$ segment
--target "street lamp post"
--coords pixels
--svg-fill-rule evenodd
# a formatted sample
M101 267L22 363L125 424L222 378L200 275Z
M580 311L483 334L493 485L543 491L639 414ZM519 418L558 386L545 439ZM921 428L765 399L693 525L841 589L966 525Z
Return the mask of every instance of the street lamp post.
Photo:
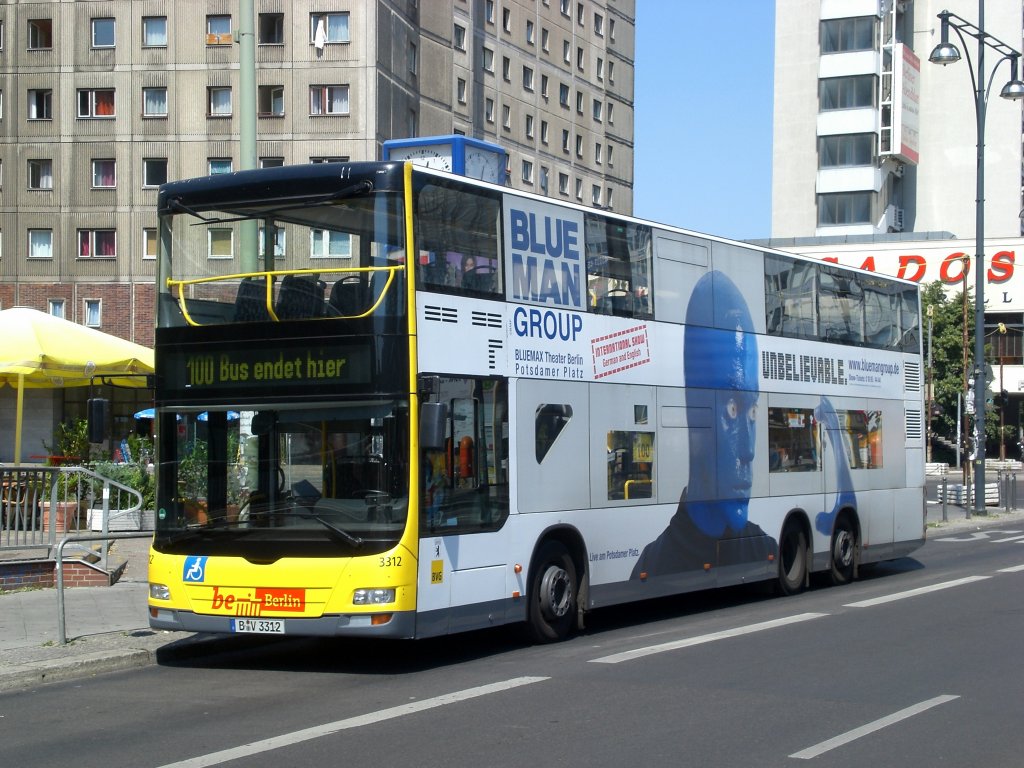
M985 414L984 322L984 147L985 119L988 97L996 71L1004 59L1010 62L1011 76L1000 92L1001 97L1015 100L1024 98L1024 82L1018 79L1018 60L1022 54L984 31L984 0L979 0L979 23L975 25L955 14L945 10L938 14L941 24L941 40L929 57L930 62L944 65L958 61L961 57L959 49L949 42L949 28L954 29L964 49L974 90L977 134L975 295L975 380L974 384L975 416L974 486L973 503L974 513L982 515L986 513L984 500L985 448L984 432ZM985 82L985 47L991 48L1000 56ZM974 38L977 42L977 69L973 66L964 35Z

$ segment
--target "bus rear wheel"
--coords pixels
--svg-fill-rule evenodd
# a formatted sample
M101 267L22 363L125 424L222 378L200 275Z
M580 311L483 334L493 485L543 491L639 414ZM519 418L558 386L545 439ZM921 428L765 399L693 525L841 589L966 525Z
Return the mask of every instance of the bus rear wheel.
M531 577L528 596L529 605L528 626L530 636L535 642L543 643L555 642L564 639L571 633L576 618L578 585L576 571L572 558L564 545L556 541L549 541L543 544L537 556Z
M794 521L788 521L784 528L779 543L779 571L778 584L782 593L788 595L796 594L802 591L806 583L807 575L807 538L802 526Z
M853 580L857 539L856 532L848 515L841 515L835 525L832 537L830 559L831 563L830 572L831 581L835 585L847 584Z

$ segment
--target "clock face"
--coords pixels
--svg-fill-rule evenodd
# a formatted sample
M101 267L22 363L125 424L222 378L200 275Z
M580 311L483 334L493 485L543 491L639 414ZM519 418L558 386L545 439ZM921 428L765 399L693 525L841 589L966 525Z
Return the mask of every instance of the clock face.
M433 146L391 149L390 160L407 160L417 165L449 172L453 170L451 147L447 145L437 145Z
M504 158L502 154L475 147L467 147L465 154L465 176L493 183L500 184L504 182L505 170Z

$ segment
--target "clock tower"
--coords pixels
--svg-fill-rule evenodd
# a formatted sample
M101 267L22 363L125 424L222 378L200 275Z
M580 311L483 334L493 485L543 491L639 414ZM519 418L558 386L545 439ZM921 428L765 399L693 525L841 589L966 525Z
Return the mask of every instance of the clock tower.
M506 155L504 149L498 145L461 135L442 136L387 140L383 145L384 160L401 161L407 160L419 165L497 184L504 184Z

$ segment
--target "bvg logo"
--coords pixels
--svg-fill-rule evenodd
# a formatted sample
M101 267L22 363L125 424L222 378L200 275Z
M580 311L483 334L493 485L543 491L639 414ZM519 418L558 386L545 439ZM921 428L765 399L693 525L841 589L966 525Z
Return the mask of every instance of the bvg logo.
M232 613L237 616L260 616L283 612L292 613L302 613L305 609L305 590L300 588L258 588L241 594L223 593L219 587L214 586L211 607L214 612Z

